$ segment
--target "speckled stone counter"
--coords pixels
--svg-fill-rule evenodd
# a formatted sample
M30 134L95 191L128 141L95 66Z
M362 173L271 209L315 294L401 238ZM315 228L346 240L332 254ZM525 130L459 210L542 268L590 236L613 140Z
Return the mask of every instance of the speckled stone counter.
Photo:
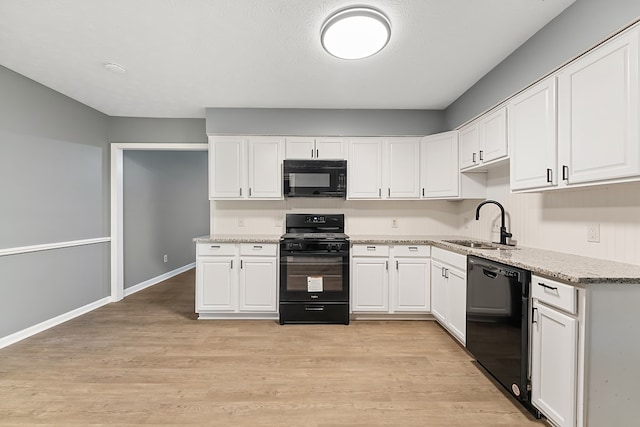
M193 239L195 243L278 243L280 239L281 235L251 235L229 234L216 234L212 235L199 237Z
M468 238L461 236L372 236L351 236L351 244L422 245L430 245L467 255L474 255L513 266L529 270L533 273L580 285L587 285L591 283L633 283L640 284L640 265L622 263L539 249L522 247L503 249L476 249L445 242L445 240L463 240Z

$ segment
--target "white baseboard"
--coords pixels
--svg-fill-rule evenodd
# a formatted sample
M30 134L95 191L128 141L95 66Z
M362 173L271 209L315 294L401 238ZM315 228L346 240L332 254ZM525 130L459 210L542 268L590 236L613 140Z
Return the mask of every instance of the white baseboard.
M99 300L50 319L7 336L0 338L0 349L8 346L65 322L94 310L110 303L112 298L106 297Z
M159 283L191 269L195 267L195 262L189 264L179 268L163 274L140 283L130 287L124 289L124 297L125 297Z

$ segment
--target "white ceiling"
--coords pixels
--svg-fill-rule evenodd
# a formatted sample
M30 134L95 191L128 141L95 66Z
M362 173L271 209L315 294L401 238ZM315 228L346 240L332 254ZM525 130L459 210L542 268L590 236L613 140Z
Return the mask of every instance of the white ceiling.
M538 30L560 13L575 0L0 0L0 64L109 115L143 117L203 117L207 107L444 109ZM382 52L364 60L347 61L334 58L322 50L319 39L321 25L332 12L353 4L374 6L387 14L392 24L392 40ZM116 74L103 68L108 61L123 65L128 71L123 74Z

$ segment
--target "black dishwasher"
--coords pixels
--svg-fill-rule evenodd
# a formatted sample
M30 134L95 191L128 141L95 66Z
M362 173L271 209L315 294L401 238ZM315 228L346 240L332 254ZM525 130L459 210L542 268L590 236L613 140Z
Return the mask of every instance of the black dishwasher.
M467 349L476 359L502 386L525 406L535 416L540 417L539 412L530 404L529 345L529 321L530 272L500 263L473 256L468 256L467 267L466 345Z

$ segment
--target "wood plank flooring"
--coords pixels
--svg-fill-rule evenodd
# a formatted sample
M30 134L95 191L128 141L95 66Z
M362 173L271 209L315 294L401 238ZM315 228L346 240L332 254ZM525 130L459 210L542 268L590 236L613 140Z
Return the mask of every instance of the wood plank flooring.
M478 368L467 353L433 321L355 321L350 325L279 325L274 321L197 321L194 312L194 270L190 271L6 348L0 351L0 425L191 425L240 426L540 426L546 424L531 417Z

